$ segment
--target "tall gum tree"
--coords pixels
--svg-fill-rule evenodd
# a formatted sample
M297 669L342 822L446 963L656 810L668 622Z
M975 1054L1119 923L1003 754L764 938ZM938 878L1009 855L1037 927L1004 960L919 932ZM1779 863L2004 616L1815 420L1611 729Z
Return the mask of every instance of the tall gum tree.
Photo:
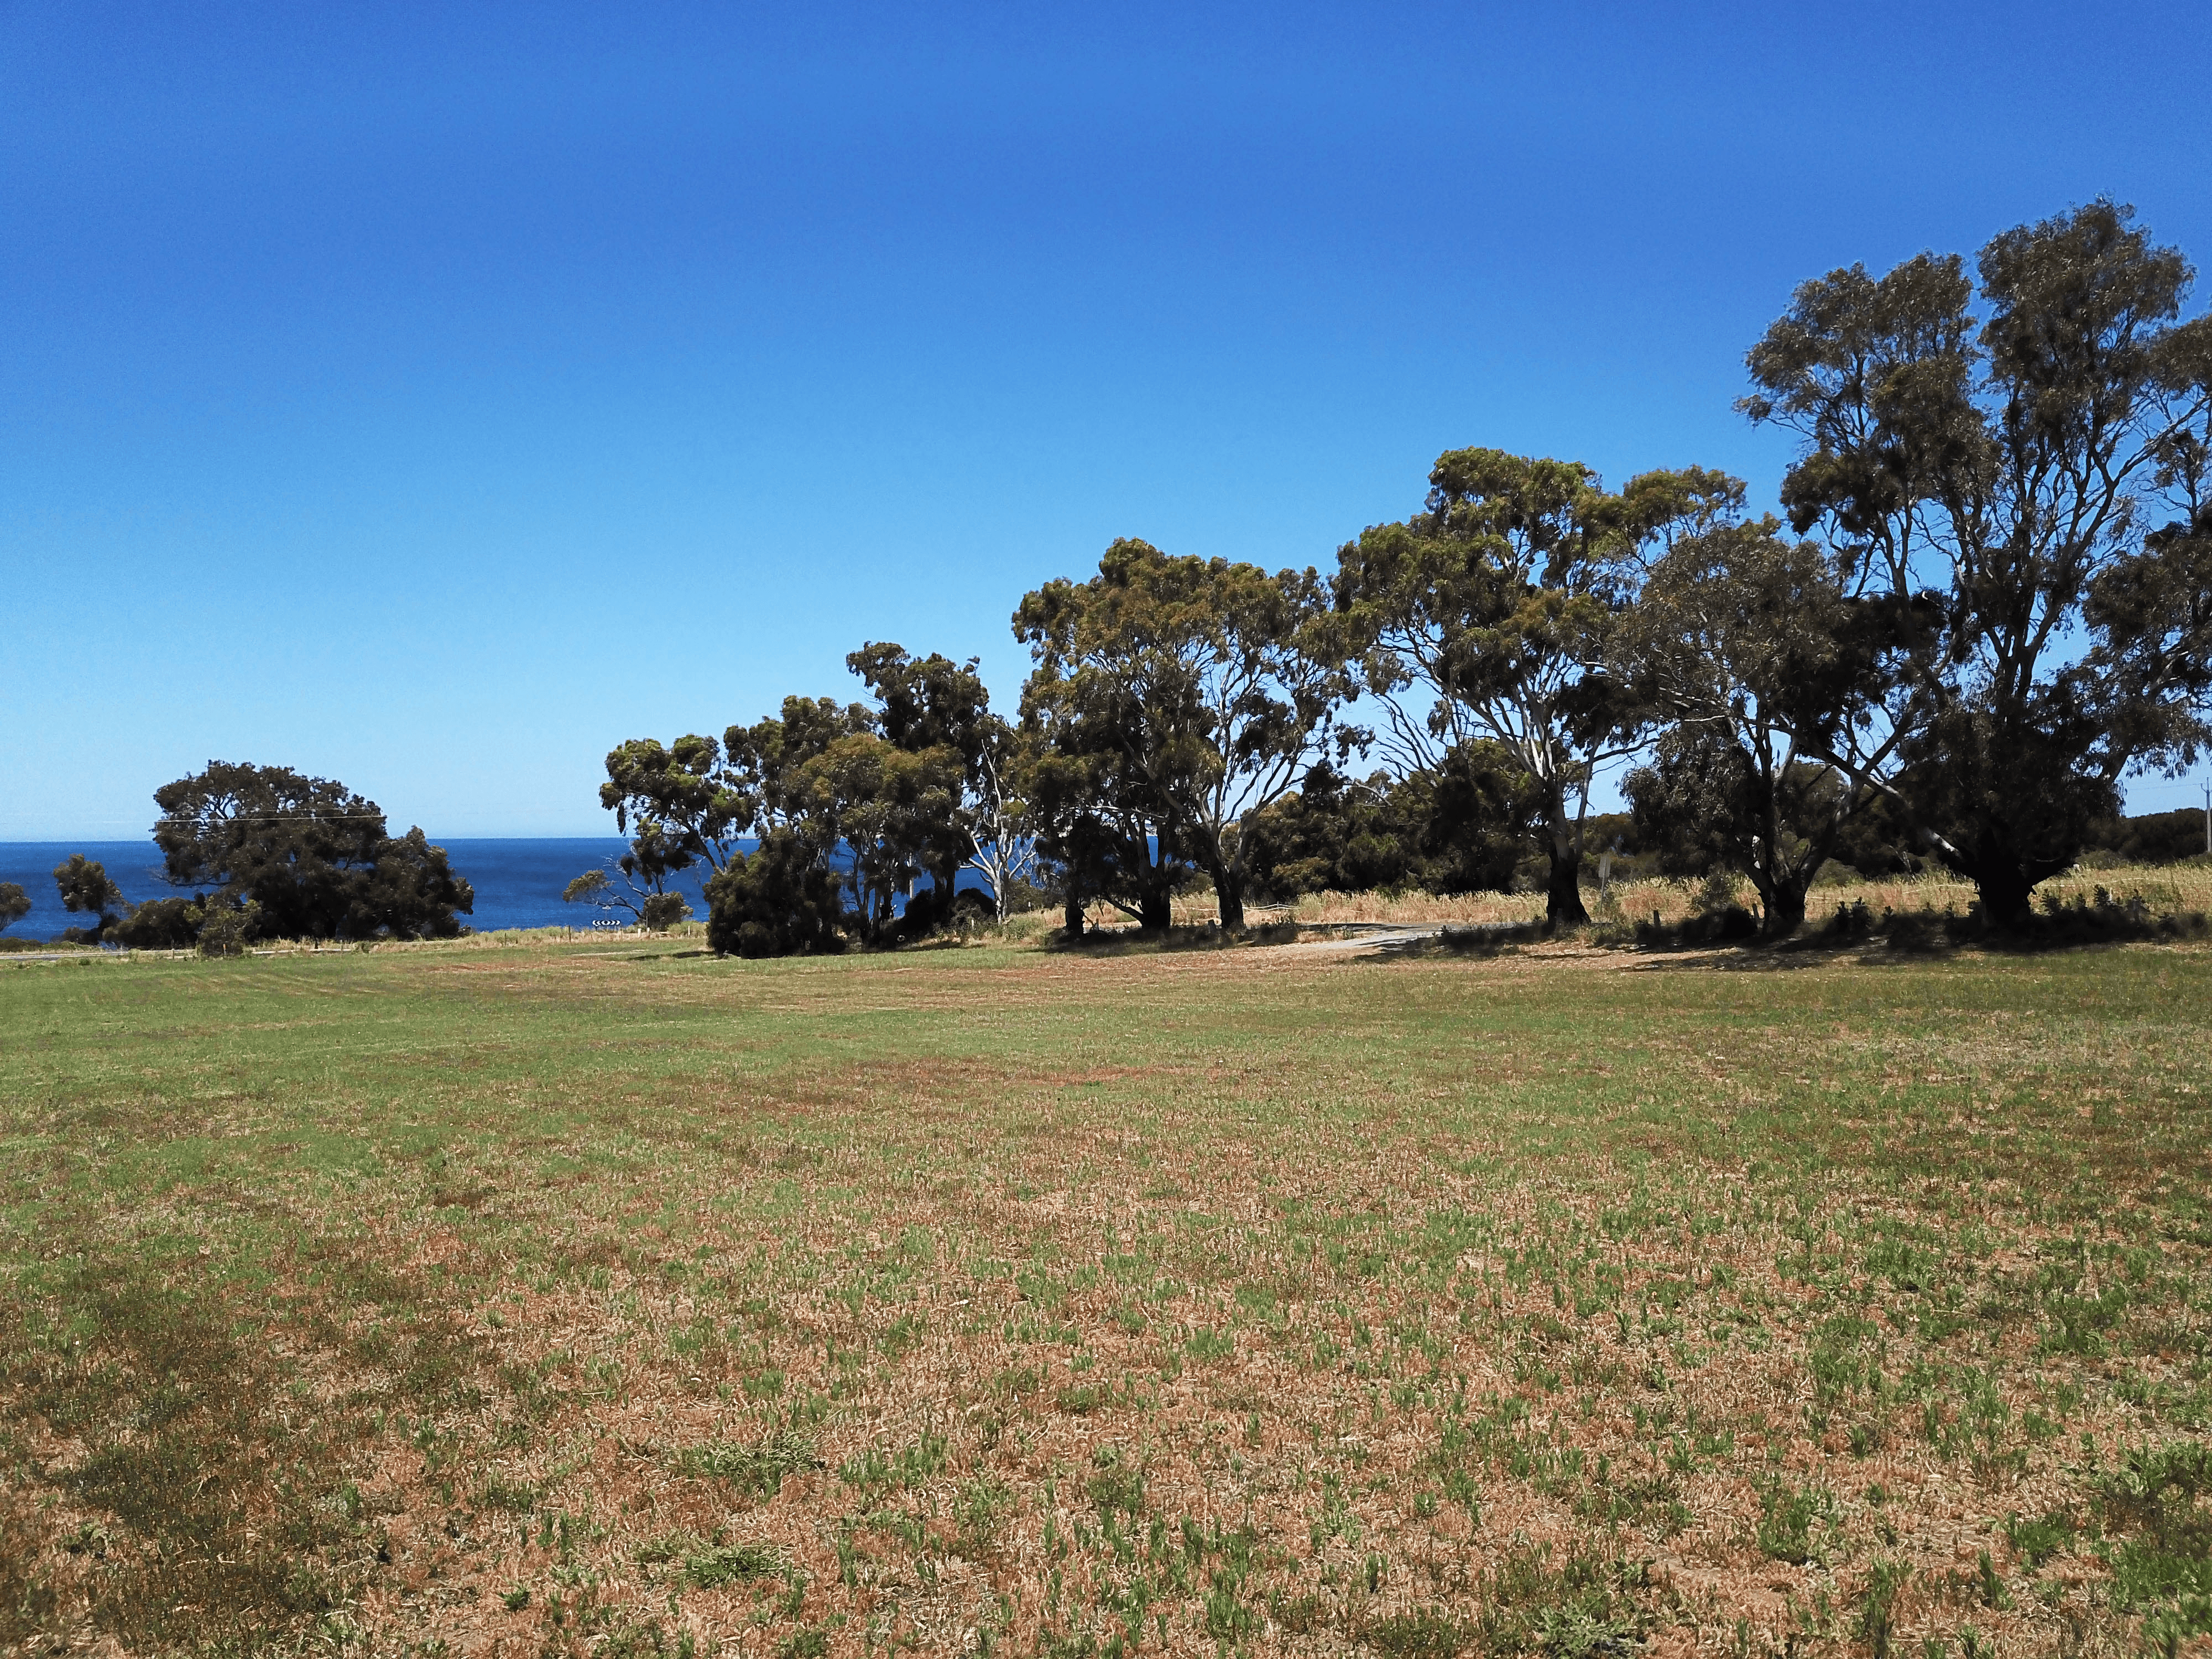
M856 730L838 738L805 760L799 769L795 789L808 819L831 828L825 844L842 845L856 924L865 937L876 941L889 937L897 922L897 896L912 890L945 843L959 793L960 772L957 756L945 746L904 750L873 731ZM934 913L923 899L917 921Z
M1895 801L1939 860L1976 884L1985 917L2003 927L2025 921L2034 885L2072 865L2093 820L2116 809L2118 781L2131 769L2189 765L2203 741L2203 702L2212 678L2212 608L2207 595L2206 423L2212 412L2212 322L2179 319L2192 273L2179 250L2154 246L2127 208L2103 200L1993 238L1970 276L1960 257L1920 254L1877 278L1856 265L1806 283L1747 358L1754 387L1744 412L1798 433L1805 445L1784 483L1783 502L1796 531L1822 532L1850 592L1923 601L1938 615L1938 640L1879 720L1838 731L1826 758Z
M1026 596L1013 619L1017 638L1030 646L1036 665L1024 698L1066 757L1107 757L1126 793L1158 821L1159 851L1179 851L1207 872L1214 885L1223 927L1243 927L1249 868L1242 823L1292 788L1324 748L1336 708L1352 689L1337 650L1326 586L1315 570L1267 572L1252 564L1167 555L1142 540L1122 538L1108 547L1097 576L1081 584L1060 579ZM1164 924L1164 901L1146 921Z
M1445 453L1432 469L1426 511L1401 523L1373 526L1341 549L1334 589L1341 648L1354 658L1382 714L1371 735L1402 773L1437 772L1451 750L1485 738L1510 752L1534 787L1547 870L1547 921L1554 928L1588 921L1579 883L1589 790L1598 767L1635 749L1638 714L1611 673L1607 645L1622 609L1632 601L1645 550L1740 505L1742 486L1724 475L1699 469L1641 474L1618 495L1605 491L1594 471L1578 463L1473 447Z
M781 831L826 867L845 830L840 811L844 799L834 781L844 745L855 738L876 739L876 714L860 702L842 704L831 698L785 697L777 714L747 726L731 725L722 740L726 762L717 780L735 801L733 822L744 831L764 839Z
M652 738L628 740L607 754L599 797L631 845L611 866L623 879L619 890L604 869L588 870L567 885L564 900L626 910L648 928L664 926L689 913L686 901L666 888L670 877L702 862L719 874L740 856L736 842L746 827L738 816L744 805L721 776L724 761L722 745L712 736L689 733L665 745Z
M962 665L937 653L917 658L896 644L872 642L848 656L848 665L877 697L878 726L884 739L903 751L930 757L938 784L923 804L921 856L934 884L928 912L939 925L951 920L957 875L963 868L975 870L990 887L998 919L1005 921L1012 884L1036 869L1035 839L1027 830L1018 782L1024 756L1019 733L993 710L975 658Z
M1631 774L1626 787L1642 824L1666 826L1665 840L1712 854L1749 876L1761 899L1763 931L1771 937L1790 933L1804 921L1807 887L1869 799L1828 756L1844 730L1868 725L1899 679L1899 665L1926 634L1921 607L1848 597L1823 549L1813 542L1787 538L1771 515L1747 522L1723 522L1678 538L1648 571L1637 605L1623 615L1613 641L1617 677L1662 732L1652 763Z
M1028 823L1060 888L1066 931L1081 938L1091 900L1103 901L1149 930L1167 928L1172 920L1172 893L1188 867L1179 856L1175 833L1147 780L1127 763L1122 746L1101 740L1097 713L1085 710L1059 680L1044 680L1033 672L1024 690L1018 786Z
M1027 794L1036 751L1030 731L992 714L986 724L971 775L968 817L973 846L963 866L975 871L990 888L996 920L1002 925L1008 920L1017 884L1033 881L1040 871L1041 850L1035 811Z

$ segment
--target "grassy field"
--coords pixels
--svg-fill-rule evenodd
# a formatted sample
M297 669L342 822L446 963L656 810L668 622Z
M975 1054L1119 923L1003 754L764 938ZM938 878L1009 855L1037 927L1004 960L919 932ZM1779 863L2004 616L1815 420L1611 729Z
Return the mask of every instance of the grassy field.
M2014 957L1643 956L1547 947L1497 957L1342 960L1283 949L1096 957L996 946L769 964L714 961L678 942L0 967L0 1643L24 1650L681 1654L1315 1652L1979 1656L2181 1650L2212 1627L2212 951L2167 945Z

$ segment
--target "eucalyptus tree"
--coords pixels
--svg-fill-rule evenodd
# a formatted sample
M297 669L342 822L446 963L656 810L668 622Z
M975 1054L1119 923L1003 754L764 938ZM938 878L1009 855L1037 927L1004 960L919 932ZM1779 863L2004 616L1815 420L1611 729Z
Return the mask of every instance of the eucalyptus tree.
M615 814L618 832L629 838L629 846L606 867L586 872L566 886L564 900L627 911L646 927L665 927L689 915L688 902L667 887L670 877L701 864L718 874L739 856L738 841L747 827L740 817L744 804L725 779L723 746L712 736L687 734L665 745L653 738L631 739L608 753L604 763L607 777L598 791L602 806ZM609 867L621 878L619 887L608 873Z
M1761 897L1764 932L1786 935L1803 921L1807 889L1871 796L1829 757L1854 732L1881 722L1894 738L1895 725L1875 720L1930 633L1926 608L1911 601L1847 595L1826 553L1814 543L1785 538L1776 518L1720 523L1680 538L1650 568L1636 605L1622 616L1613 641L1616 677L1661 730L1651 763L1631 773L1625 786L1647 841L1677 849L1682 874L1718 864L1747 872Z
M19 921L30 913L33 904L20 883L0 883L0 932Z
M1583 824L1596 769L1633 750L1641 732L1640 712L1611 672L1609 642L1650 548L1735 509L1742 498L1737 481L1701 469L1643 474L1616 495L1581 464L1474 447L1445 453L1433 467L1425 511L1401 523L1372 527L1341 549L1334 589L1346 643L1382 713L1372 736L1404 774L1442 774L1446 757L1480 739L1503 745L1531 781L1548 868L1547 921L1557 927L1588 921L1579 890Z
M991 889L995 913L1004 921L1012 884L1036 872L1036 841L1026 823L1020 784L1025 750L1018 731L993 710L975 658L961 665L938 653L915 658L896 644L871 643L848 656L848 665L877 696L877 723L884 739L904 752L929 757L932 780L916 805L917 853L934 886L927 913L938 923L950 919L959 871L975 869Z
M1741 405L1754 421L1779 423L1804 440L1782 493L1793 526L1823 533L1848 592L1924 599L1937 615L1937 639L1883 719L1834 732L1824 756L1855 781L1892 797L1941 860L1976 884L1985 915L2001 925L2024 921L2035 884L2071 865L2094 821L2115 809L2118 780L2131 769L2187 765L2206 738L2202 705L2212 676L2212 535L2207 535L2208 419L2212 419L2212 321L2180 317L2193 273L2179 250L2155 246L2126 209L2103 200L1993 238L1969 272L1959 255L1919 254L1877 278L1856 264L1806 283L1747 358L1756 389Z
M1042 869L1042 853L1036 816L1028 796L1036 751L1031 732L993 714L986 724L971 771L969 820L972 848L964 866L975 871L991 890L995 917L1002 925L1007 919L1017 884L1035 881Z
M1243 822L1290 791L1325 747L1337 707L1352 689L1336 648L1327 587L1315 570L1267 572L1253 564L1168 555L1142 540L1122 538L1106 549L1097 575L1083 584L1060 579L1026 596L1013 619L1017 638L1030 646L1036 665L1025 691L1025 708L1065 761L1056 780L1107 804L1123 825L1122 856L1133 855L1137 826L1150 819L1148 868L1157 874L1165 856L1185 855L1212 879L1223 927L1242 928L1249 870ZM1147 923L1167 920L1161 881L1149 884Z
M897 901L930 873L946 894L969 844L962 822L963 760L955 743L931 741L910 722L901 727L909 744L896 744L882 730L883 716L862 704L793 697L785 699L779 715L727 731L724 741L729 761L721 777L738 805L742 822L763 839L781 838L775 868L797 869L802 854L850 891L850 903L841 921L870 941L884 939L899 920ZM934 915L925 902L919 915Z
M1479 738L1452 747L1437 769L1395 777L1386 769L1357 780L1324 762L1310 769L1298 790L1246 822L1256 889L1276 900L1320 890L1353 891L1411 886L1437 894L1509 889L1527 843L1531 805L1524 775L1498 745Z
M88 943L100 944L107 930L115 925L125 902L121 891L100 863L75 853L52 872L65 912L93 916L92 927L72 931L72 938L81 933Z
M887 939L899 921L898 898L908 894L909 912L916 924L927 925L939 913L929 899L914 890L922 874L939 874L939 897L951 890L942 863L954 832L962 777L957 756L945 747L904 750L872 730L854 729L832 740L801 763L796 782L813 819L834 832L853 897L853 917L860 932L872 942Z
M1043 684L1033 673L1024 694L1023 762L1018 776L1025 822L1059 888L1066 932L1080 938L1091 901L1107 902L1150 931L1170 926L1175 890L1190 871L1158 794L1122 748L1100 741L1099 720L1057 682Z
M848 916L842 892L849 877L856 899L851 913L866 927L873 886L884 880L884 863L872 845L875 823L853 818L851 828L868 846L843 874L836 868L835 855L848 827L849 792L864 765L855 749L880 744L872 713L862 704L789 696L776 714L747 726L729 726L721 740L722 765L715 781L727 793L733 833L757 836L755 850L732 858L707 883L709 943L715 951L757 957L836 950Z
M565 902L587 904L608 912L626 911L640 927L651 930L663 930L689 918L692 914L689 900L681 893L665 890L664 871L659 881L641 882L637 874L642 863L634 845L631 851L611 862L626 878L619 888L604 866L587 870L567 884L562 895Z

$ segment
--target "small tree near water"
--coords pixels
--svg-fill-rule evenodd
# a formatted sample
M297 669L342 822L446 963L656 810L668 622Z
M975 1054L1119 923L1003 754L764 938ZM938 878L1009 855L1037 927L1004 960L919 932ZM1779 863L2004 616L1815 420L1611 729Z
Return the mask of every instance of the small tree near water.
M588 903L604 910L623 910L631 914L639 927L650 931L664 931L690 917L693 910L683 895L665 890L640 890L626 883L624 888L617 888L605 869L593 869L568 883L562 894L565 902Z
M76 853L54 869L53 875L65 910L72 914L88 914L95 919L89 928L71 928L66 936L94 945L102 943L106 931L118 921L117 911L125 904L123 895L100 864Z

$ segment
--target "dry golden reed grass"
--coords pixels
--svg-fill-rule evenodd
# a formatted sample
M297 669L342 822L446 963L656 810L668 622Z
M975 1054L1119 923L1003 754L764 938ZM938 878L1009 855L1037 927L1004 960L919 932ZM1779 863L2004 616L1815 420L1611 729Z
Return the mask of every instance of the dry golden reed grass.
M1541 920L1542 895L1485 892L1453 896L1408 893L1324 891L1303 896L1285 906L1252 907L1253 920L1284 917L1304 924L1374 922L1397 925L1502 925ZM2140 893L2153 910L2212 910L2212 866L2193 863L2175 866L2081 869L2046 882L2038 889L2039 903L2047 897L2068 903L2093 897L2100 887L2119 900ZM1954 910L1963 915L1975 901L1972 885L1944 873L1885 879L1829 881L1811 890L1808 919L1816 924L1838 906L1863 902L1872 911ZM1692 880L1646 879L1612 883L1610 893L1621 915L1632 921L1657 915L1663 924L1677 924L1689 915L1705 883ZM1210 896L1178 899L1178 921L1205 922L1218 915ZM1735 883L1736 901L1755 909L1757 896L1747 879ZM1584 901L1596 913L1599 894L1589 890Z

